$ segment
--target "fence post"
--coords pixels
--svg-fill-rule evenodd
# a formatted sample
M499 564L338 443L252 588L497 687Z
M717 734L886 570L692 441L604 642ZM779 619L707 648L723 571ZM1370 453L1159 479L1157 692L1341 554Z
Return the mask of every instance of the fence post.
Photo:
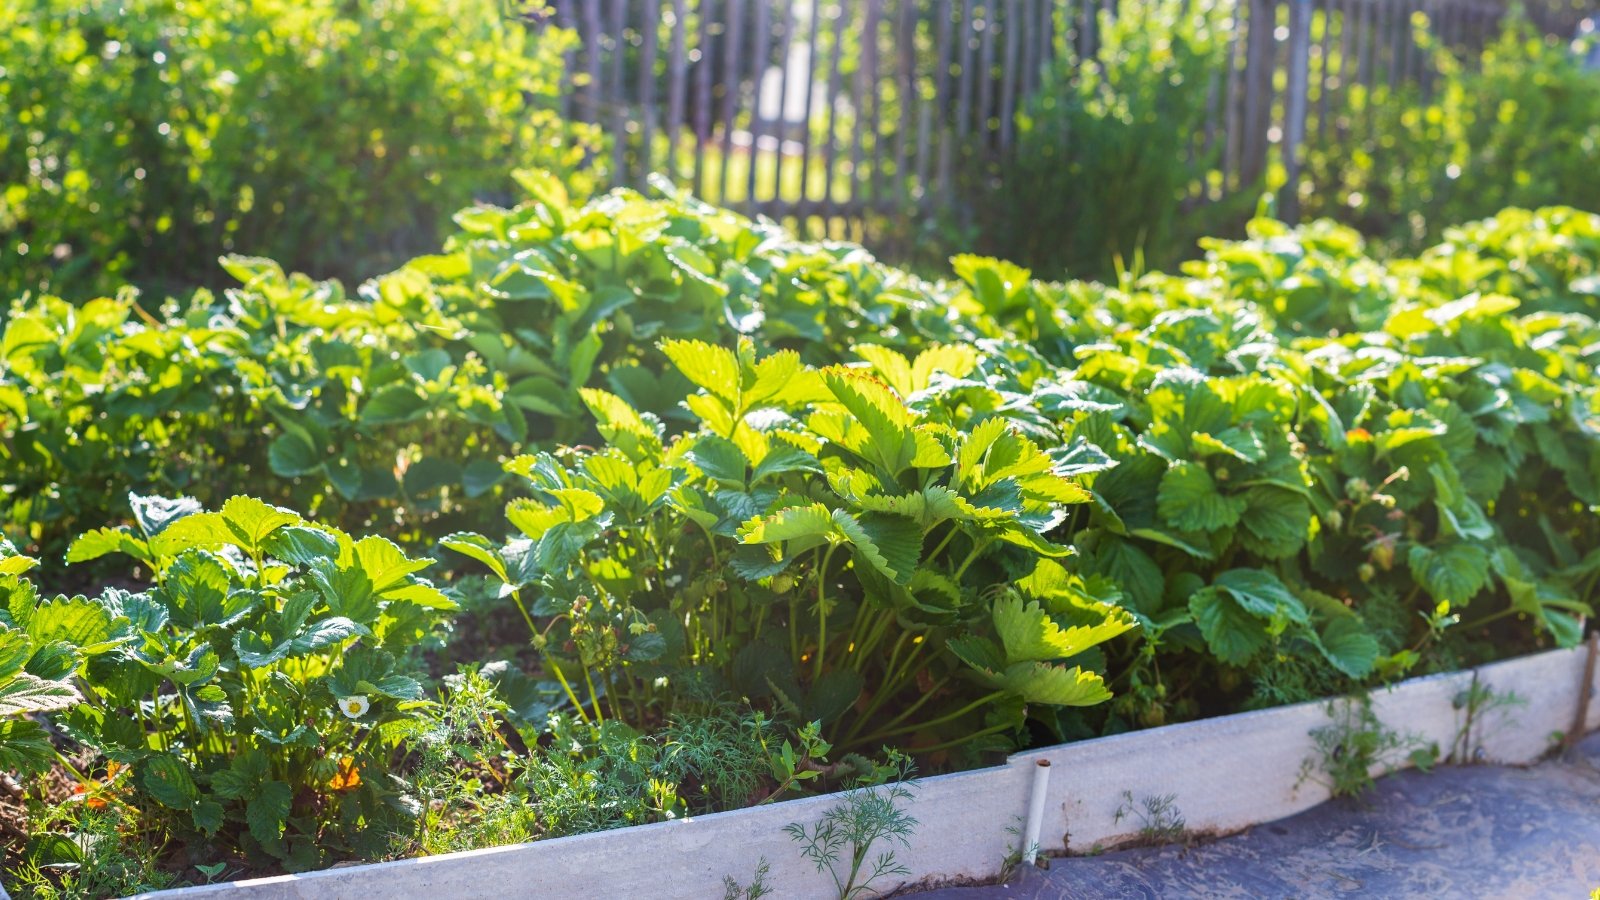
M1286 119L1282 143L1283 164L1286 177L1279 204L1282 220L1293 223L1298 219L1298 190L1301 171L1301 159L1307 124L1312 12L1312 0L1289 0L1289 36L1285 115Z

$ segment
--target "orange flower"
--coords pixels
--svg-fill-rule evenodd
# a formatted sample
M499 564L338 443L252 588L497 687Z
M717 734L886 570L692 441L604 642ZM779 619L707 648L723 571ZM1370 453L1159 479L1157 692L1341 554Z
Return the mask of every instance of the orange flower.
M1347 431L1346 436L1348 441L1371 441L1372 435L1367 429L1358 427Z
M360 785L361 781L354 759L350 757L345 757L341 759L339 771L328 781L328 788L335 792L346 792L354 789Z

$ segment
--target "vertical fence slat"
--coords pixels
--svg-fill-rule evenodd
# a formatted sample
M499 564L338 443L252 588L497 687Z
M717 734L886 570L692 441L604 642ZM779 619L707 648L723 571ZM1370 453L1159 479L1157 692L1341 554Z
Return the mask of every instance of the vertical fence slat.
M1248 5L1242 1L1235 5L1227 52L1227 65L1224 107L1224 177L1225 189L1231 192L1243 185L1243 81L1240 58L1247 42L1239 39L1248 27Z
M621 185L629 182L629 173L626 168L627 134L627 117L623 95L624 86L625 30L625 16L627 9L627 0L612 0L609 24L610 62L605 94L602 98L602 103L610 112L614 178Z
M777 61L779 76L779 85L777 93L776 128L772 129L775 141L772 209L774 218L781 218L793 205L784 192L784 175L787 155L789 119L788 115L790 66L794 47L793 35L795 28L795 0L783 0L781 19L782 36Z
M599 123L601 114L603 82L601 76L601 55L603 42L599 2L585 2L581 4L584 11L584 29L582 33L588 80L584 97L581 104L584 122Z
M1271 100L1270 96L1274 51L1275 5L1272 0L1249 0L1250 17L1246 39L1244 140L1241 164L1242 181L1252 185L1264 172L1267 148L1266 134L1270 117Z
M641 36L638 106L637 118L640 132L639 162L635 180L641 188L645 187L647 178L654 168L654 142L657 110L655 100L655 79L662 5L663 0L653 0L654 15L645 15L638 23Z
M942 61L937 54L933 58L934 69L926 83L920 76L914 76L913 80L917 106L917 129L916 146L912 163L914 169L913 182L909 187L914 202L908 207L908 211L919 208L926 200L929 194L929 175L932 159L932 120L935 100L929 96L930 86L937 82L937 70ZM937 33L940 25L936 19L928 24L930 33ZM904 0L909 6L911 0Z
M825 227L831 232L833 218L837 215L839 207L834 184L838 151L837 124L842 53L850 17L849 13L853 4L846 0L842 0L832 7L834 20L834 35L830 56L827 96L828 108L824 173L825 184L824 205Z
M717 60L712 52L712 27L715 16L715 0L700 0L697 9L699 21L698 57L696 63L696 100L694 113L695 149L693 180L695 193L702 198L707 196L709 175L706 165L706 155L711 144L712 118L712 90L711 85Z
M1017 0L1005 0L1004 32L1005 46L1004 60L1002 64L1002 81L999 111L999 150L1003 155L1010 152L1016 98L1022 17Z
M818 2L807 4L808 26L806 52L806 78L803 108L803 126L801 130L801 162L799 213L805 223L812 199L810 187L813 166L811 149L814 108L819 26L821 10ZM825 185L829 173L824 172Z
M939 138L937 166L937 193L942 197L947 196L951 188L951 168L953 163L951 148L951 128L948 119L952 57L952 43L954 30L952 22L953 12L952 0L939 0L935 49L934 97L939 119Z
M995 49L995 30L999 0L986 0L982 17L983 27L980 45L980 59L974 86L978 93L976 130L981 147L987 150L993 146L993 133L990 125L994 83L993 72Z
M686 33L687 0L672 0L673 22L669 58L669 97L666 133L668 142L666 164L669 176L676 182L680 177L679 164L686 99Z
M969 131L972 103L973 84L975 77L974 47L975 33L973 25L974 17L974 0L963 0L963 8L958 41L960 82L958 88L956 123L957 138L964 139Z
M911 1L900 0L897 8L896 23L894 31L898 75L897 86L899 121L897 128L894 168L893 172L894 188L889 192L902 210L910 209L911 187L907 176L911 141L913 134L913 111L918 93L916 39L917 22Z
M556 23L560 28L572 30L575 34L579 32L578 23L572 9L572 0L556 0ZM575 91L562 89L558 101L558 113L563 120L573 119L573 98ZM574 49L570 45L562 52L562 73L572 73L575 54Z
M763 98L763 82L769 59L770 37L770 0L755 0L755 18L751 33L750 56L750 80L752 99L747 131L748 139L745 208L748 213L755 214L758 201L758 173L761 156L760 140L765 130L764 116L760 105Z
M723 76L721 155L719 170L717 202L727 205L731 163L734 151L733 134L736 125L737 103L740 93L739 81L741 76L739 65L744 0L728 0L727 28L721 45L725 53Z
M1309 56L1313 13L1312 0L1289 0L1289 35L1284 127L1281 146L1286 179L1279 207L1284 220L1292 223L1298 220L1298 202L1302 146L1307 132L1308 96L1310 68Z
M1328 118L1330 114L1329 87L1334 25L1334 10L1335 0L1321 0L1321 9L1322 13L1318 65L1318 71L1315 82L1317 87L1317 129L1319 142L1325 142L1328 132Z
M882 16L882 0L865 0L865 12L857 72L853 90L856 109L856 121L851 131L852 215L857 218L856 227L860 229L864 227L865 212L876 202L878 193L880 134L880 114L877 86L880 82L879 28ZM872 141L870 149L873 158L869 167L865 156L868 150L867 139L870 135Z

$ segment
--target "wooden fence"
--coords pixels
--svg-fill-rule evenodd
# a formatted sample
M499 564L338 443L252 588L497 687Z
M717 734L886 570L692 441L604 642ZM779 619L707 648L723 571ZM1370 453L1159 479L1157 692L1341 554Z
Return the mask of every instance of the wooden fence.
M972 150L1008 154L1016 141L1016 113L1040 88L1052 61L1092 59L1105 16L1115 16L1117 0L555 0L553 21L580 37L567 59L566 114L604 126L614 140L608 167L613 183L642 184L649 173L661 171L706 199L837 235L842 227L857 236L873 216L908 216L944 197ZM1326 138L1348 113L1352 87L1411 82L1427 88L1433 59L1416 40L1419 28L1435 43L1466 48L1480 46L1495 33L1505 8L1501 0L1184 0L1188 3L1222 3L1228 42L1224 65L1211 76L1204 127L1191 150L1216 161L1212 182L1197 189L1197 201L1259 188L1270 166L1280 164L1291 185L1299 179L1303 146ZM1285 190L1281 213L1294 217L1294 190Z

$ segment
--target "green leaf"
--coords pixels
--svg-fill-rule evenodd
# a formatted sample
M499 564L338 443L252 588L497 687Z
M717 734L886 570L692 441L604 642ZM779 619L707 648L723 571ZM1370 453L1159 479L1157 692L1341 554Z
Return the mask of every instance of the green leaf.
M236 621L254 605L258 595L245 591L231 592L231 578L228 564L209 551L194 549L185 552L172 562L157 593L167 607L173 623L185 628L194 629L229 625Z
M365 427L405 422L418 418L427 411L427 401L412 387L400 385L390 385L381 389L363 405L359 417L360 424Z
M1356 679L1364 678L1373 671L1381 648L1375 637L1369 633L1355 616L1344 615L1333 618L1324 627L1317 642L1318 649L1329 662L1343 674Z
M1310 532L1311 510L1303 497L1286 489L1268 486L1252 486L1243 495L1245 507L1240 517L1241 528L1235 536L1245 549L1268 559L1281 559L1296 555L1304 545Z
M68 564L84 562L115 553L121 553L148 563L153 561L147 544L125 527L101 528L84 533L73 540L67 551L65 559Z
M1008 594L995 602L993 613L995 627L1003 645L1007 662L1038 661L1069 658L1135 627L1135 621L1124 611L1107 608L1105 620L1093 625L1062 628L1050 618L1038 601L1025 602L1019 594Z
M261 784L258 793L246 803L246 824L253 838L268 845L281 838L291 806L292 794L290 786L282 781L270 780Z
M832 513L821 502L809 505L789 507L767 516L753 518L739 529L739 535L744 544L761 544L798 541L812 547L837 533Z
M136 769L140 784L151 797L163 805L179 811L192 811L199 798L199 792L189 767L174 755L166 753L159 753L149 757Z
M296 477L306 475L316 471L324 464L325 460L315 447L308 443L303 435L285 431L268 444L268 464L272 472L281 477Z
M1265 623L1242 606L1230 593L1215 587L1208 587L1194 593L1189 600L1189 609L1209 648L1220 660L1231 665L1244 666L1269 642Z
M690 381L733 405L737 404L740 392L740 371L738 361L733 351L698 340L664 340L660 345L662 351Z
M830 369L823 373L824 382L837 400L864 430L868 439L863 445L851 449L880 466L890 475L897 475L912 463L918 449L912 428L913 418L902 401L880 382L856 370Z
M1421 544L1414 545L1408 553L1407 562L1413 578L1436 600L1458 605L1466 604L1489 583L1489 556L1478 544L1458 543L1445 544L1435 549Z
M1268 572L1257 569L1232 569L1216 577L1214 586L1230 593L1243 609L1263 619L1291 622L1304 625L1309 623L1309 615L1304 603L1275 576Z
M702 435L696 439L693 445L685 454L686 458L709 478L729 486L743 488L748 465L745 455L733 441L714 435Z
M856 556L901 585L908 584L921 557L922 532L917 523L905 517L868 512L859 519L840 509L832 512L833 523L855 548Z
M380 536L368 536L355 543L354 547L357 566L365 573L371 584L371 590L376 594L380 594L405 580L407 576L425 569L434 561L428 558L411 559L395 544Z
M1163 519L1182 531L1208 532L1227 528L1237 524L1247 505L1245 498L1220 494L1211 475L1202 463L1180 462L1168 468L1161 479L1157 495L1158 510Z
M113 638L113 622L110 614L100 603L79 596L70 598L61 597L42 603L36 609L24 628L37 647L57 641L64 641L89 653L101 652L117 643Z
M863 677L857 672L847 669L834 669L826 672L811 685L803 705L804 719L831 722L850 708L860 695L865 685Z
M461 483L463 473L461 467L455 463L435 457L426 457L411 464L406 468L402 482L406 494L411 497L418 497L441 488Z
M19 672L0 683L0 717L64 709L82 701L82 697L72 686L62 682L46 680L24 672Z
M142 532L147 536L154 536L162 532L175 521L202 511L201 504L193 498L188 497L168 498L157 496L144 496L130 493L129 500L136 520Z
M487 493L506 476L505 470L496 462L482 459L469 462L463 469L462 478L463 488L468 498L477 498Z
M55 750L48 733L36 722L26 719L8 719L0 722L0 770L31 773L43 772L54 762Z
M323 529L292 524L273 531L263 543L262 548L267 555L275 559L296 565L308 565L317 559L336 559L340 552L338 538Z
M1008 667L1001 678L1001 685L1006 689L1021 696L1026 702L1060 706L1078 707L1095 705L1110 699L1112 695L1099 674L1076 667L1069 668L1035 661L1017 663Z
M236 544L248 553L255 554L262 551L262 544L268 535L278 528L301 523L301 518L291 511L269 505L257 499L245 496L234 496L225 502L220 512L221 519L231 533ZM196 517L191 517L183 521L193 521Z
M503 582L510 583L506 563L500 551L491 541L479 534L464 532L457 532L447 536L440 541L441 546L474 559L486 565Z

